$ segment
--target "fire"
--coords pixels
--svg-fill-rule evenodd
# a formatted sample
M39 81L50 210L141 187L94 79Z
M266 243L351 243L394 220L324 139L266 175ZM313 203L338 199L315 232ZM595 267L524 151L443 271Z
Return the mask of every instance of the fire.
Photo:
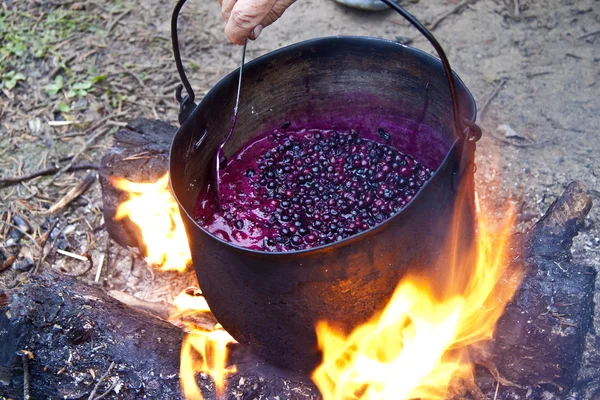
M456 215L442 258L437 264L442 267L427 276L409 274L402 279L384 310L347 335L325 321L318 322L316 328L319 345L323 353L323 362L311 376L326 400L425 399L445 398L456 381L472 379L472 367L468 352L469 347L477 346L492 338L495 325L518 286L522 277L521 271L506 271L511 230L515 217L515 210L510 208L500 229L492 229L493 225L484 213L478 212L476 239L469 249L460 248L461 239L465 234L459 222L462 216ZM168 174L154 183L134 183L121 178L111 178L113 186L130 193L130 198L118 207L116 219L128 217L140 227L147 250L147 261L164 269L183 271L191 260L186 234L177 204L168 188ZM218 325L214 329L200 328L182 317L211 311L202 295L184 291L174 299L179 312L171 318L179 318L187 333L182 343L180 376L182 391L186 399L204 399L196 381L196 373L208 374L214 381L218 398L223 396L227 377L237 371L235 365L228 366L228 345L236 341ZM467 198L460 196L459 202Z
M111 184L117 188L129 193L129 199L118 206L115 218L119 220L128 217L140 228L143 242L146 247L146 261L150 264L158 266L164 270L176 270L182 273L191 261L191 257L185 230L178 206L169 189L169 176L167 174L154 183L135 183L122 178L110 177ZM195 376L199 371L208 375L213 379L218 395L224 393L226 377L236 371L235 366L227 367L228 350L226 345L236 342L226 331L217 327L210 331L193 323L194 315L211 312L208 305L201 293L191 293L185 289L173 300L178 312L168 318L179 326L183 325L186 335L182 343L180 365L180 376L182 391L187 399L193 400L204 399L196 383Z
M319 346L323 353L323 362L312 375L325 400L360 399L436 399L445 397L456 378L468 379L472 377L472 368L466 348L492 338L496 323L520 282L521 273L517 272L508 277L505 267L507 263L510 233L516 213L511 208L502 227L496 232L484 215L478 214L476 242L468 252L457 251L457 244L463 233L455 215L452 232L447 243L446 259L442 263L445 267L440 276L443 286L434 288L434 281L414 274L405 277L398 285L391 299L383 311L346 336L326 322L319 322L316 328Z
M226 346L234 341L226 331L222 330L216 330L211 332L201 331L187 334L183 341L181 353L180 379L183 393L186 399L193 400L204 399L197 385L195 376L196 372L203 372L210 376L214 381L216 390L217 398L221 398L224 393L225 387L225 381L227 376L236 372L236 366L227 367L228 350ZM200 358L194 357L195 353Z
M191 257L184 225L179 212L178 205L168 187L169 177L168 173L154 183L134 183L122 178L114 177L110 179L112 185L121 190L128 192L130 196L128 200L119 205L116 215L117 220L128 217L139 226L146 249L146 261L150 264L158 266L164 270L175 270L183 272L191 261Z
M189 322L183 322L187 332L182 344L180 362L180 383L185 398L189 400L202 400L203 397L196 381L196 373L205 373L211 377L215 385L217 397L219 398L224 394L226 377L236 372L236 366L227 367L228 357L228 344L236 342L223 328L216 328L210 331L201 328ZM179 313L170 318L178 318L182 316L189 316L195 313L211 312L203 296L184 290L173 300L178 309Z

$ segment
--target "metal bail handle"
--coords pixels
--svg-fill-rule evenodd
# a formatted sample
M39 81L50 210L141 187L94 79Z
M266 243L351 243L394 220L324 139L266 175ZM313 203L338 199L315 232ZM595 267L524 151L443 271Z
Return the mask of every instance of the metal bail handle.
M176 89L176 99L180 104L179 123L182 124L196 107L195 101L195 95L187 77L182 63L179 46L178 35L178 16L186 0L179 0L176 5L172 15L171 25L172 45L177 69L182 82ZM184 86L187 93L188 94L182 98L182 90Z
M458 136L461 140L462 150L460 155L461 159L457 179L461 176L473 162L475 147L475 143L481 138L482 132L479 126L467 119L461 117L460 111L454 78L450 64L444 51L439 43L432 33L413 16L398 4L392 0L380 0L399 14L414 26L430 43L436 51L442 63L448 81L452 103L455 129ZM179 47L177 23L179 14L183 6L187 0L179 0L176 5L172 17L171 25L172 33L172 41L174 56L178 72L183 83L176 88L176 97L180 104L179 122L183 123L196 106L194 93L185 73L181 59ZM184 86L187 93L187 96L182 96L182 90Z

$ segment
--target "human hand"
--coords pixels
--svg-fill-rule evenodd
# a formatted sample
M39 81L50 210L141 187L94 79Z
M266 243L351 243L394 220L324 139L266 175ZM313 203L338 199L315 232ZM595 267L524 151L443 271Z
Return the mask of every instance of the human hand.
M222 8L222 16L226 22L225 34L231 42L240 45L248 38L254 40L259 36L263 28L275 22L295 0L218 0Z

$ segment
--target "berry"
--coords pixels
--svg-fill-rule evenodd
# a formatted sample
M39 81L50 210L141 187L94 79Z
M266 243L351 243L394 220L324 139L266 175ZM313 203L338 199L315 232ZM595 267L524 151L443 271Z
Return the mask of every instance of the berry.
M265 136L258 137L229 160L221 178L221 201L224 206L221 213L215 213L217 207L207 191L200 193L195 212L196 220L210 232L225 239L255 250L282 252L330 244L373 227L397 213L408 203L434 173L411 157L388 145L362 138L357 131L343 132L316 130L291 130L284 125L285 133L277 129ZM376 131L386 144L391 140L391 135L381 128Z

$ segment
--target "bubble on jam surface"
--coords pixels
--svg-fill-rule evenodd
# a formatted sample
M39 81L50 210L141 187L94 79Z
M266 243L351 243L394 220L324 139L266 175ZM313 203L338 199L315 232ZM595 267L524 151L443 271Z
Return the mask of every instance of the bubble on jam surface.
M235 244L257 250L282 252L304 249L334 243L375 226L392 216L405 206L432 175L432 171L413 158L388 145L362 138L355 130L349 132L306 130L291 131L285 123L281 129L275 130L266 137L248 145L232 158L222 175L221 203L235 205L219 212L206 190L200 194L196 209L196 220L210 232L231 232L220 237L227 239L243 237L243 241ZM379 127L378 135L387 142L392 135Z

